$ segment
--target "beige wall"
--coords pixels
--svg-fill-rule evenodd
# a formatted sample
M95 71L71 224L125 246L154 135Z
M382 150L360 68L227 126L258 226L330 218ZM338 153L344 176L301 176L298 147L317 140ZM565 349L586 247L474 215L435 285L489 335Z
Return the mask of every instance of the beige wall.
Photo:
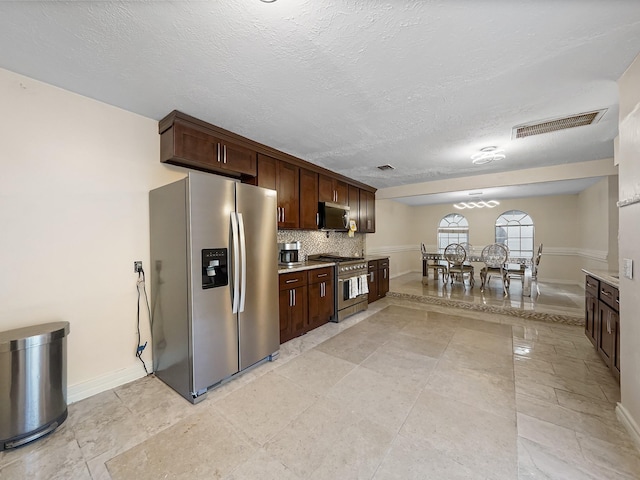
M495 242L495 221L501 213L512 209L526 211L534 219L535 229L535 245L544 244L544 252L540 267L539 276L541 280L550 280L573 283L580 282L580 264L576 255L576 246L578 237L576 233L577 223L576 219L577 203L577 195L564 195L507 200L503 200L499 206L493 209L456 210L450 205L443 205L414 207L414 231L420 241L435 248L438 224L443 217L450 213L462 213L468 219L470 231L470 242L478 252L486 245Z
M136 346L136 275L133 270L133 260L142 260L147 271L149 265L148 190L183 176L179 169L160 165L157 122L4 70L0 70L0 91L2 146L0 185L0 245L2 272L0 276L0 330L59 320L69 321L71 330L68 340L68 381L70 402L143 375L145 371L134 355ZM147 316L142 319L143 339L150 340ZM149 347L144 357L149 366L151 359Z
M618 224L618 210L616 205L618 192L617 183L617 176L611 176L603 179L594 185L586 189L578 194L578 246L581 256L581 268L617 271L618 267L618 248L617 244Z
M413 271L420 271L421 260L418 237L415 226L416 220L411 207L393 200L376 200L376 234L367 234L366 245L367 254L376 255L388 255L390 259L390 276L393 277Z
M618 414L640 445L640 374L640 349L637 344L640 337L640 289L639 281L640 271L639 267L640 257L640 191L640 57L637 58L619 80L620 100L619 135L615 158L619 163L619 197L621 202L630 204L619 209L619 255L621 263L625 257L634 261L633 279L625 278L620 274L621 375L622 401L618 408Z

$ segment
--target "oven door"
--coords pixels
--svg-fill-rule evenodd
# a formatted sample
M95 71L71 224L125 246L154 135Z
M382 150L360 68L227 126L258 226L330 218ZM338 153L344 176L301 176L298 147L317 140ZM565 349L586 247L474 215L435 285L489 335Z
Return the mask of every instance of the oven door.
M347 277L345 278L338 278L338 310L344 309L359 303L368 298L368 294L362 294L358 295L354 298L350 298L350 288L351 290L350 280L354 277Z

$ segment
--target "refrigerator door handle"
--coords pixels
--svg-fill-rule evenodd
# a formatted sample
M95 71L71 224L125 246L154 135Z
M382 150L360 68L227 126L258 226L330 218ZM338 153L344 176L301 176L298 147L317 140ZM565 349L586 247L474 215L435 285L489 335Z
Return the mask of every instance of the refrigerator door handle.
M246 294L246 290L247 280L246 282L247 261L246 242L244 225L243 216L241 213L237 213L238 221L238 226L240 242L241 264L241 278L240 297L240 301L239 312L244 312L245 306Z
M232 313L238 313L240 290L240 279L239 275L240 265L239 266L240 258L238 231L238 223L235 212L231 212L231 229L233 245L233 275L234 279L233 283L232 300Z

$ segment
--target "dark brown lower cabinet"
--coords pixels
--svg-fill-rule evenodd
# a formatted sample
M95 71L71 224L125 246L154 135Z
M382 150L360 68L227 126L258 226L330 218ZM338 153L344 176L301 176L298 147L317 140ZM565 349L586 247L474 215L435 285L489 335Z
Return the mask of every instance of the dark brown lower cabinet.
M389 290L389 258L377 260L370 260L368 263L368 286L369 292L368 299L368 303L371 303L379 299L384 297Z
M587 274L585 286L585 334L597 350L600 356L618 382L620 378L620 336L619 303L619 293L618 288Z
M329 322L335 314L334 299L334 290L333 267L321 268L308 271L308 323L305 331L311 330Z
M307 323L307 271L281 274L279 278L280 290L279 295L280 343L283 343L302 334Z
M299 336L324 324L333 319L335 315L334 296L334 267L323 267L321 268L289 273L280 274L279 279L280 291L279 295L280 321L280 344Z

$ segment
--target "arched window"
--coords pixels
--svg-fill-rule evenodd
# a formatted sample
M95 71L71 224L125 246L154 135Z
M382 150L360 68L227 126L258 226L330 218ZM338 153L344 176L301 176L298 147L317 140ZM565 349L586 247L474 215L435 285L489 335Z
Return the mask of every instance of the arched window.
M445 216L440 222L438 229L437 236L438 248L439 252L444 252L446 246L452 243L469 243L469 229L468 222L464 216L456 213L452 213Z
M534 253L534 223L531 217L525 212L517 210L510 210L500 215L496 221L495 228L495 243L505 244L509 248L510 256L532 258Z

